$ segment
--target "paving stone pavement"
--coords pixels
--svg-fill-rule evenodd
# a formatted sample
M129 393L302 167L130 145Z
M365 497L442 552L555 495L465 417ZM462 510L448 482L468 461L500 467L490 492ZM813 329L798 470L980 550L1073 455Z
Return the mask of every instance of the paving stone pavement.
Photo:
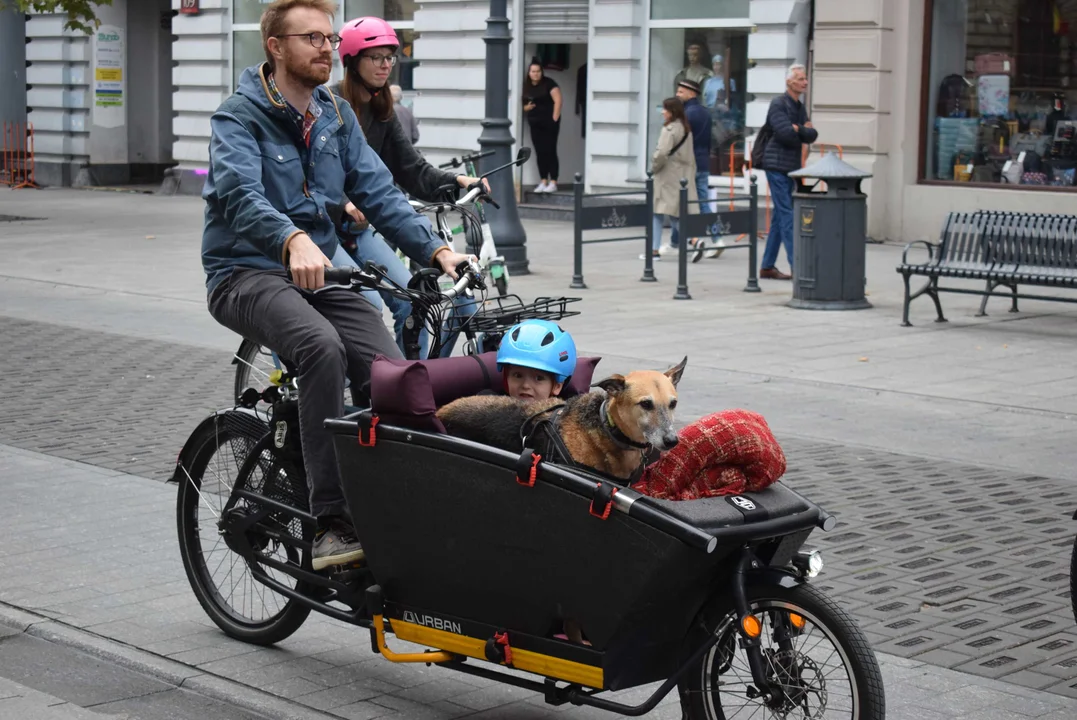
M370 653L368 633L314 614L294 636L270 649L231 641L212 625L190 591L178 556L174 523L174 487L111 470L0 445L0 488L7 510L0 549L0 618L6 605L19 607L189 665L201 672L219 675L343 718L399 718L403 720L445 720L458 717L532 719L611 717L594 709L546 706L536 694L435 668L395 666ZM1070 720L1077 715L1077 701L1056 683L1049 693L979 675L942 669L917 659L880 652L890 720L972 720L1013 719ZM819 578L821 586L840 587L850 579L834 551L823 544L830 563ZM678 720L681 711L671 697L650 714L651 718ZM891 466L880 470L902 470L899 457L864 457L860 463ZM850 603L863 625L872 622L876 603ZM821 489L826 480L802 480L798 470L791 481L803 489ZM650 689L638 689L617 694L625 701L639 701ZM895 558L858 572L886 572L901 560ZM817 448L818 462L835 465L833 449ZM1037 614L1042 621L1063 621L1058 611ZM894 611L893 619L930 614ZM837 532L848 534L863 528L854 522ZM961 617L989 617L986 611Z
M1069 611L1069 553L1076 524L1070 518L1077 505L1077 485L1071 482L993 469L779 436L790 460L786 482L824 505L841 520L836 531L818 538L830 568L822 584L859 618L874 647L888 653L1077 697L1077 628ZM169 478L178 449L200 419L228 401L232 368L220 352L0 317L0 332L15 367L31 369L10 385L5 400L25 411L0 417L0 443L155 479ZM71 388L92 397L88 402L72 402Z

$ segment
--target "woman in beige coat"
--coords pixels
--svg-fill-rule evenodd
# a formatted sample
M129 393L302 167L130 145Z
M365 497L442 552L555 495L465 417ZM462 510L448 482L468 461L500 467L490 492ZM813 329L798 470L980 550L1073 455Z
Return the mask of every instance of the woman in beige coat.
M655 258L659 258L664 217L669 217L671 227L678 228L680 211L679 204L680 182L682 178L688 178L688 189L689 213L699 213L698 205L692 205L698 199L695 185L696 165L694 156L692 134L686 118L682 101L674 96L663 101L664 126L661 130L652 162L654 193L652 252Z

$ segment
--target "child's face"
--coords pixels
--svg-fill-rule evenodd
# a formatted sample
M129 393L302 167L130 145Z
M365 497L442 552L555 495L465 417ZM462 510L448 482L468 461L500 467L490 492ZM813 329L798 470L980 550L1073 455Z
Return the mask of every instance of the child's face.
M526 401L533 401L544 400L560 393L563 384L555 381L552 375L535 369L517 366L507 365L505 371L508 396Z

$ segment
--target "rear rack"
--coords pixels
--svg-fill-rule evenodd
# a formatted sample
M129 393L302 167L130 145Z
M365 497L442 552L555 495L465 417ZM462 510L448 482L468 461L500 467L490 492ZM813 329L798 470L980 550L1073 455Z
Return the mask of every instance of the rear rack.
M528 304L524 304L518 295L512 294L489 299L475 315L471 322L473 329L477 332L492 333L503 332L524 320L536 319L554 321L580 314L580 311L570 311L565 308L570 303L579 302L582 298L554 297L540 297Z

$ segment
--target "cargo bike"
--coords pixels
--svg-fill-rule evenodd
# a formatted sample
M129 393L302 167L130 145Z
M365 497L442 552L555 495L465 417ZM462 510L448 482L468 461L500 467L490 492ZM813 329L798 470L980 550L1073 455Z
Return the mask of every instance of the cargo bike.
M173 479L178 485L177 517L182 560L193 591L210 618L232 638L263 645L278 643L297 631L312 610L369 630L371 650L391 662L433 665L533 690L549 703L590 706L629 716L646 715L676 687L683 717L695 720L746 717L883 719L885 715L883 687L876 658L852 618L809 582L821 569L820 555L803 546L814 529L831 530L836 520L780 481L761 492L680 502L651 499L558 459L541 457L527 449L520 455L445 435L432 408L495 383L495 352L430 361L396 361L375 386L368 406L326 422L334 438L344 490L366 558L361 564L313 572L310 557L315 521L310 514L298 429L296 384L286 371L264 390L249 389L244 400L203 420L181 451ZM483 282L476 267L446 293L419 280L404 289L420 312ZM372 266L362 269L335 269L326 276L359 287L386 287L387 279ZM587 392L593 367L581 361L569 392ZM609 692L643 687L636 704ZM566 639L567 622L579 627L582 643ZM523 304L505 321L527 317ZM488 329L498 329L494 316L485 316Z

